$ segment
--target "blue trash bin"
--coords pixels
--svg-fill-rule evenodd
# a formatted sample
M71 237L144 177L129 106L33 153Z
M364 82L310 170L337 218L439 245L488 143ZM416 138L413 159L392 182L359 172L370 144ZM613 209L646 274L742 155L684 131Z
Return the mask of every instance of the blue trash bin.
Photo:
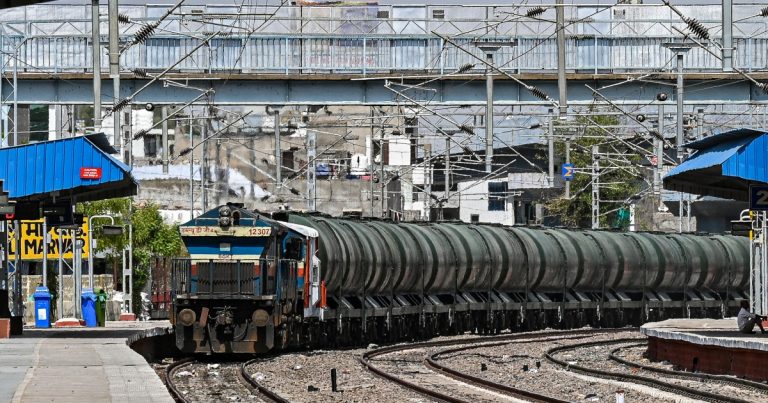
M83 289L81 297L81 303L83 319L87 327L97 327L98 325L95 306L97 298L97 295L90 289Z
M51 300L52 296L47 287L41 286L36 288L35 292L33 296L35 303L35 328L49 328L51 320Z

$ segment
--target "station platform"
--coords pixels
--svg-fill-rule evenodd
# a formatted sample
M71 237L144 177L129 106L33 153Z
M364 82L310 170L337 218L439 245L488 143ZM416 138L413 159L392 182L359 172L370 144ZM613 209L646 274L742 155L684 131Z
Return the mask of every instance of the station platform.
M161 380L142 356L130 349L126 343L128 337L142 331L157 327L170 327L167 321L154 322L107 322L107 327L93 328L26 329L23 335L7 339L0 339L0 402L26 403L35 402L174 402Z
M768 381L768 334L764 335L755 326L756 334L743 334L739 332L735 317L724 319L671 319L659 322L647 323L640 328L641 333L649 337L648 348L648 357L653 361L667 361L683 369L713 374L731 375L757 381Z

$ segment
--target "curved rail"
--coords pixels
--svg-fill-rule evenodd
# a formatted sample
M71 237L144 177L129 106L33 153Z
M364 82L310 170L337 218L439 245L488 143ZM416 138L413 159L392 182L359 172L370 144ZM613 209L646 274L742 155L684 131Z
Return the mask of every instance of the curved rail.
M185 403L189 401L178 389L173 381L175 373L181 368L192 364L196 359L189 357L178 361L173 362L166 367L165 374L165 383L172 396L176 402Z
M650 387L696 399L702 399L711 402L746 403L747 401L740 399L699 390L685 386L678 385L647 377L636 375L619 373L586 367L568 363L562 360L555 358L554 354L561 352L609 344L625 343L636 341L638 338L625 338L605 341L591 342L552 348L545 353L545 357L550 361L568 370L579 373L600 378L645 385Z
M624 349L647 346L647 343L639 343L633 345L618 347L611 351L609 358L623 365L657 373L674 376L678 377L704 381L714 381L740 387L745 387L752 388L764 393L768 393L768 385L761 383L744 379L737 378L730 376L701 373L677 371L647 365L630 361L617 356L616 353Z
M281 396L275 392L265 387L248 374L246 370L247 366L259 360L260 359L252 359L241 364L240 371L239 373L242 380L259 392L262 396L273 402L278 403L290 403L290 401Z
M482 347L507 344L512 341L534 337L588 335L596 331L613 332L620 332L633 330L629 328L614 329L563 331L532 333L524 333L512 335L468 338L428 342L396 346L385 347L365 353L359 358L359 362L370 371L381 377L418 393L441 401L453 403L473 403L414 383L400 378L396 375L385 371L372 363L371 359L383 355L420 348L445 347L461 344L476 344L465 348L479 347L475 345L480 343ZM434 361L434 357L442 353L440 352L425 359L425 365L434 369L462 382L476 385L494 392L500 392L514 397L543 402L560 403L564 401L528 391L497 383L462 373L442 366Z

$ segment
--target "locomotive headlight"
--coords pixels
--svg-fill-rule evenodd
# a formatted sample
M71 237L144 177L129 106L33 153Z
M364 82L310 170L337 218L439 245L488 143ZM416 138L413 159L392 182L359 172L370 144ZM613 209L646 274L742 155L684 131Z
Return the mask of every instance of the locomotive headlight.
M224 227L229 227L232 223L232 211L230 207L228 206L222 206L219 210L219 218L218 223L219 221L219 226Z
M177 317L177 321L184 326L192 326L196 320L196 315L194 311L190 309L184 309L179 312Z

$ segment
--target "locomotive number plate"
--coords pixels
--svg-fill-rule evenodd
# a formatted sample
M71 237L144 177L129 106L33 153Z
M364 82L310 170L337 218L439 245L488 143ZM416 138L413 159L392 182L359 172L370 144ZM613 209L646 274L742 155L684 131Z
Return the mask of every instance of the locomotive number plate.
M201 236L232 236L255 237L267 237L271 235L272 227L232 227L225 229L215 226L182 226L180 229L180 235L188 237Z

